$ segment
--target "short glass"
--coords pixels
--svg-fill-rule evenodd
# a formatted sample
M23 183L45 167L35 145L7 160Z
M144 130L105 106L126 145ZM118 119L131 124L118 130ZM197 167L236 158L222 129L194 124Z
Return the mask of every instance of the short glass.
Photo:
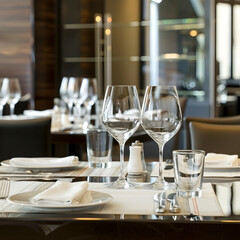
M201 194L203 177L204 167L205 155L205 151L201 150L174 150L173 153L174 168L175 182L178 192L179 196L188 197L199 197Z
M112 159L112 141L113 141L111 136L106 130L98 129L92 129L87 131L87 136L86 134L87 142L87 152L88 162L90 167L98 167L102 168L109 167L111 163Z

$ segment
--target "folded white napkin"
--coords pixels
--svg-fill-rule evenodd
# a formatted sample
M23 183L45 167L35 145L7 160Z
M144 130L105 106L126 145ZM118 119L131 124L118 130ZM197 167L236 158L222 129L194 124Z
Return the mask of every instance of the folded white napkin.
M238 166L238 155L230 155L224 154L208 153L205 157L205 167L225 167Z
M88 187L88 182L84 181L85 182L76 182L72 183L63 181L58 181L51 186L51 187L44 191L36 195L32 198L32 202L37 203L59 204L70 204L79 203L87 191Z
M67 167L76 166L78 163L78 157L74 156L67 156L69 157L55 158L40 158L42 157L36 158L30 158L18 157L10 159L10 165L18 167L39 167L39 168L43 167L47 168L46 167L52 168L50 167Z
M48 109L46 110L41 110L43 111L35 110L24 110L24 115L29 116L34 116L38 117L39 115L39 117L44 116L42 117L47 116L52 116L54 110L52 109Z

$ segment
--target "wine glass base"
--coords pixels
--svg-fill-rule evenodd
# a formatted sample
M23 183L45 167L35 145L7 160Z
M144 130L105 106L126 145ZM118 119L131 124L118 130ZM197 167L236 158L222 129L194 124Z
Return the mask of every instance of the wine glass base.
M125 180L120 180L118 179L117 181L109 183L107 185L108 188L117 189L127 189L131 187L131 184L129 183Z
M144 185L144 188L148 189L163 190L175 190L176 188L175 183L170 183L163 180L158 180L154 182L149 184Z

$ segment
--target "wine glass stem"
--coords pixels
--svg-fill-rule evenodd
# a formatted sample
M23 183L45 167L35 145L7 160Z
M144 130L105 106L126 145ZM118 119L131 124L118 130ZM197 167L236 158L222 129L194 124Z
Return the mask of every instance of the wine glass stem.
M120 167L119 180L125 180L124 167L124 149L125 143L121 143L120 146Z
M164 180L162 174L163 170L162 172L163 157L163 151L164 145L159 145L159 174L158 181L163 182Z
M91 120L91 106L88 105L86 108L86 119L89 124Z
M11 103L10 106L10 115L14 115L14 112L15 104Z
M0 116L3 116L3 106L4 105L0 104Z

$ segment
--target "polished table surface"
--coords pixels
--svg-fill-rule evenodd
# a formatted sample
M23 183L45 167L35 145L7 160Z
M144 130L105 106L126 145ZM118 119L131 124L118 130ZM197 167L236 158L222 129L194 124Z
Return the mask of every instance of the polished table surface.
M65 221L93 219L98 218L98 219L111 220L113 221L119 219L141 221L179 221L184 222L188 221L211 222L223 222L227 221L238 222L240 219L240 177L228 178L224 178L220 179L219 177L215 179L213 178L205 178L203 182L211 182L213 189L217 192L217 197L225 216L202 216L177 216L173 214L167 215L162 214L141 215L137 214L133 215L127 215L115 214L110 216L106 214L97 215L86 212L80 213L76 211L59 212L49 211L42 211L42 209L35 210L34 212L29 209L26 210L20 214L12 212L8 214L7 212L2 213L1 219L30 219L36 221ZM56 172L53 176L48 173L19 174L11 172L11 174L0 173L0 175L4 180L7 176L14 181L25 181L53 182L59 179L68 179L73 182L80 181L86 181L98 183L105 183L113 181L117 178L116 174L113 176L94 176L94 172L88 175L88 173L79 175L79 173L68 175L59 174ZM157 163L152 162L147 164L148 174L135 178L127 176L127 179L132 182L137 183L136 181L145 181L149 182L154 181L155 177L151 177L150 174ZM172 177L166 177L166 181L173 182ZM6 200L1 200L2 204ZM116 190L121 192L123 190Z
M41 225L46 225L61 230L67 228L68 233L82 231L91 227L96 231L100 231L105 228L110 228L108 237L103 237L106 239L139 239L145 235L144 239L158 239L161 237L169 239L175 239L175 237L189 239L225 239L229 236L233 239L238 239L238 231L235 231L240 221L240 177L224 177L222 178L218 176L217 178L205 178L204 182L212 184L214 190L216 191L218 200L224 213L223 216L194 215L158 214L126 214L96 214L87 209L83 211L57 211L39 209L35 208L34 209L24 207L22 211L5 211L4 209L9 203L4 199L0 199L0 221L33 221ZM58 179L74 181L86 181L97 184L98 183L104 185L109 182L116 180L116 172L113 177L107 176L97 176L94 171L97 169L90 169L87 167L82 167L87 171L82 171L82 175L78 173L69 175L57 172L52 175L47 172L26 173L20 174L13 172L6 174L1 171L0 176L2 180L9 178L14 182L21 185L21 182L25 183L42 184L51 184ZM151 176L158 163L154 162L147 162L148 173L140 177L141 181L153 182L157 178ZM129 192L138 191L140 199L146 195L146 190L128 189ZM172 183L174 178L167 176L166 180ZM133 182L138 181L138 178L134 180L127 175L127 179ZM115 190L121 195L124 190ZM168 165L167 169L171 170L171 165ZM84 166L88 165L85 161Z

